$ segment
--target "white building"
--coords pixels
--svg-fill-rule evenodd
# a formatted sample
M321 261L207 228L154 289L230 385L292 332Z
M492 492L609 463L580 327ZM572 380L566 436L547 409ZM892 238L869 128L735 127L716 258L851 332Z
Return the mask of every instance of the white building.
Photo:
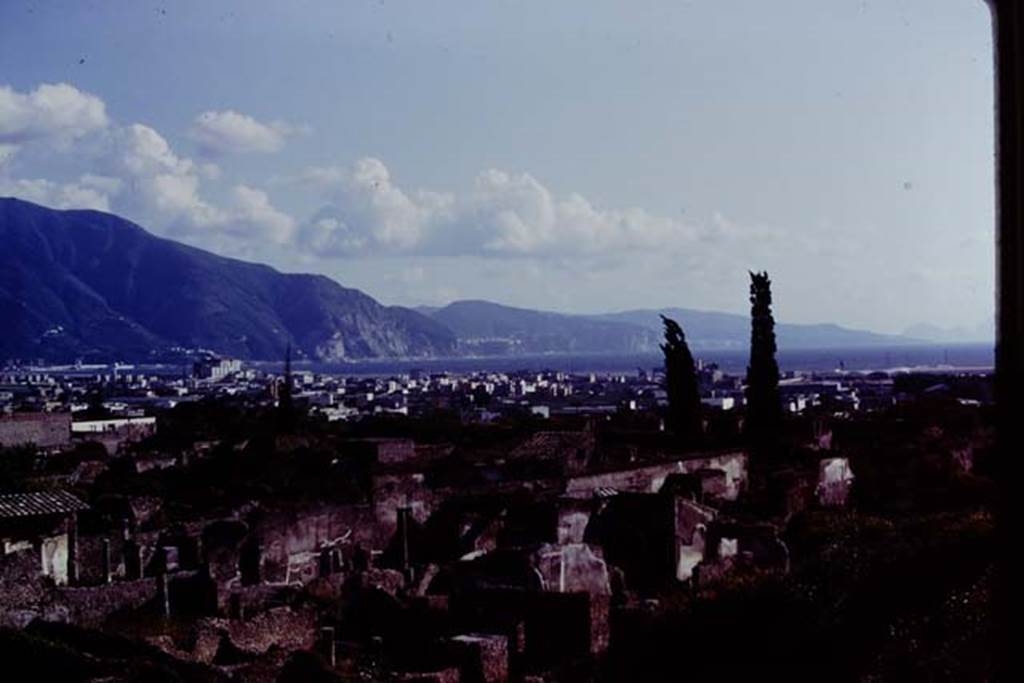
M73 421L71 425L72 434L100 434L114 432L127 428L143 431L156 432L156 417L149 416L147 417L129 417L110 419Z
M736 405L735 398L730 396L718 396L714 397L701 398L701 403L706 406L719 409L724 411L734 409Z
M199 379L205 379L214 382L218 382L241 371L241 362L236 359L210 359L195 363L193 368L195 377Z

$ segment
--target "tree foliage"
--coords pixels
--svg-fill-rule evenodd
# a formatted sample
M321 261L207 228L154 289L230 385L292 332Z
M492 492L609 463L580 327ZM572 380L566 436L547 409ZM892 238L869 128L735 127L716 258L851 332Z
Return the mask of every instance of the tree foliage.
M782 413L779 389L779 371L775 355L777 351L772 312L771 282L766 272L758 273L751 272L750 298L751 308L751 332L750 361L747 371L747 386L746 393L747 405L745 429L752 448L762 453L771 452L777 443L782 420Z
M293 380L291 368L291 344L288 344L286 352L283 383L279 386L278 405L278 423L279 431L286 434L294 431L295 425L295 411L293 401Z
M665 357L666 387L669 404L669 415L668 426L687 447L697 446L702 439L701 407L698 382L694 360L687 343L682 327L674 320L661 315L664 326L664 334L665 342L660 345Z

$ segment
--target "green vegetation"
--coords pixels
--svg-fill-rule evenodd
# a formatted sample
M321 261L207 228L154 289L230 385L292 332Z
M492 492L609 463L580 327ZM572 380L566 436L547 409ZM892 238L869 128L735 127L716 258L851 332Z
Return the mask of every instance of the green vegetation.
M666 387L669 404L669 416L668 425L683 445L690 448L699 447L702 441L701 407L699 387L694 360L686 341L684 332L677 322L662 315L665 342L661 346L665 359Z
M751 332L750 361L747 371L747 407L745 427L748 439L757 459L762 459L773 452L782 422L781 402L778 388L779 370L775 356L777 350L772 312L771 283L767 273L751 273L750 299L751 307Z

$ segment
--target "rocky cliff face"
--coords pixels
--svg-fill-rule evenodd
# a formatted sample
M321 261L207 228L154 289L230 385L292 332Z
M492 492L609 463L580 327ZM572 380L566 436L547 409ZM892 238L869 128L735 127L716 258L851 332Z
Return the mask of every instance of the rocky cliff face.
M244 359L281 359L290 343L297 356L329 361L371 358L450 355L455 349L455 337L444 325L408 309L384 306L361 291L343 287L324 276L281 273L267 266L230 259L151 235L138 226L116 216L94 211L56 211L14 199L0 199L0 319L6 323L6 334L0 336L0 358L43 358L62 361L78 357L142 359L171 347L202 348Z

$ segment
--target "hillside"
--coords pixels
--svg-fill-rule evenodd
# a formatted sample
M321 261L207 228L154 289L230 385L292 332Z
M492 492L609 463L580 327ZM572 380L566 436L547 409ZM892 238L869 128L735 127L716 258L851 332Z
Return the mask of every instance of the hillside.
M444 326L407 308L384 306L359 290L343 287L325 276L281 273L267 266L227 258L152 235L139 226L113 215L94 211L56 211L19 200L0 199L0 318L6 322L6 334L0 337L0 356L65 360L79 357L142 359L172 347L201 348L244 359L280 359L290 343L298 356L326 360L445 355L454 352L455 338Z

